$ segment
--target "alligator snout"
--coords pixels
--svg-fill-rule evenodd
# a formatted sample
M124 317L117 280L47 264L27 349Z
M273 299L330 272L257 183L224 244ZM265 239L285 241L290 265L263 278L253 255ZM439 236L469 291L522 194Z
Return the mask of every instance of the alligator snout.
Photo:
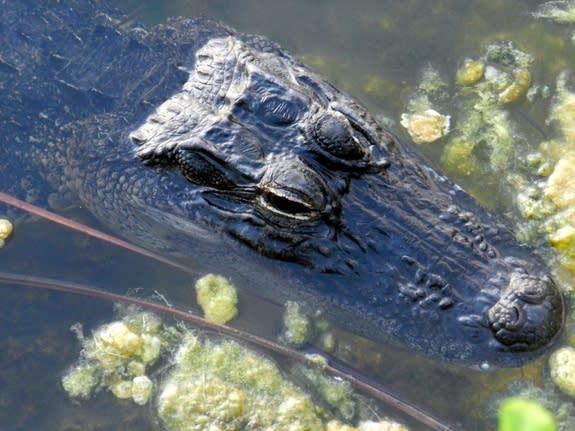
M540 277L517 271L511 275L509 284L503 293L501 298L488 312L489 326L495 338L510 350L515 351L534 351L548 344L551 339L559 332L563 321L563 302L561 294L552 279L546 275Z

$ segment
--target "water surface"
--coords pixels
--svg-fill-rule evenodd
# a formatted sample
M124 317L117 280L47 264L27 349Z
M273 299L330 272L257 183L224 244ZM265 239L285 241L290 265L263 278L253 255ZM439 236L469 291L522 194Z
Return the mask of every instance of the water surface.
M481 57L487 44L497 40L511 40L535 57L534 74L536 81L552 87L558 71L573 67L573 52L567 28L535 20L528 14L541 2L532 0L434 0L307 1L303 0L263 1L259 0L229 1L126 0L116 2L135 20L155 25L171 15L208 16L222 20L241 31L266 35L322 72L333 82L359 99L375 113L395 122L394 132L404 139L410 139L397 123L425 67L431 64L449 83L465 58ZM80 405L71 403L60 388L60 376L78 355L78 344L68 327L79 320L88 328L113 319L113 305L101 301L17 287L2 287L0 342L0 430L157 429L150 408L138 408L104 394ZM174 303L190 308L193 301L190 277L144 259L43 222L31 222L20 226L8 246L1 251L0 270L48 276L85 283L111 291L152 297L157 290ZM523 369L478 372L418 358L348 337L339 354L380 384L384 385L462 430L494 430L493 401L505 394L511 382L527 378L540 385L545 371L545 358ZM530 119L519 123L525 153L540 142L541 135L533 124L551 134L552 130L545 125L548 102L516 106L517 117ZM252 302L243 302L239 325L273 337L279 323L274 317L277 313ZM502 184L496 184L486 203L505 216L514 215L513 201ZM419 148L439 168L442 143ZM481 179L463 176L454 179L468 188L481 188ZM79 210L66 214L93 224L88 215ZM411 430L426 430L424 426L410 422Z

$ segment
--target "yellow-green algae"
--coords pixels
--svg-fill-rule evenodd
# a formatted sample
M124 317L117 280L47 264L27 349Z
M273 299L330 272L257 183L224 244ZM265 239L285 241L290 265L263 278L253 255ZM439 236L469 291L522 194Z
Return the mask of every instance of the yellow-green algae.
M457 85L462 86L466 86L474 84L484 77L485 69L485 64L483 61L479 60L466 59L463 66L457 71L455 81Z
M366 406L358 413L359 398L349 384L325 376L322 372L325 365L325 358L310 360L311 371L305 368L299 373L321 398L315 402L311 395L287 379L274 362L234 341L208 339L182 326L176 327L165 326L157 316L129 308L121 319L98 327L89 338L84 336L79 325L74 328L83 347L79 360L62 379L63 386L71 398L85 399L105 387L118 399L132 399L136 404L143 405L154 397L158 416L167 431L219 430L317 431L408 431L401 424L385 419L376 422L365 420ZM164 366L159 370L150 368L164 354ZM358 427L341 422L359 419ZM166 352L171 352L168 360Z
M532 57L509 42L499 42L487 46L484 56L478 60L467 59L463 67L456 73L455 83L462 88L457 92L456 97L459 112L456 118L456 126L452 133L452 138L444 148L442 163L447 172L460 176L482 175L483 179L498 174L506 168L515 153L514 144L517 138L514 126L509 117L506 105L521 100L526 94L531 85L531 75L529 69L532 63ZM488 160L484 162L478 158L482 148L488 150Z
M13 231L13 225L10 220L2 218L0 220L0 248L4 245L6 240L10 237Z
M172 368L160 387L157 403L158 415L168 431L186 431L211 429L224 431L240 429L290 431L324 431L331 419L325 416L325 410L316 405L309 394L287 380L274 363L234 341L215 342L203 339L193 332L185 331L182 341L172 359ZM353 397L351 388L339 381L323 376L324 380L311 379L328 404L344 402ZM385 420L380 422L381 430L394 429L384 427L395 423ZM345 424L351 430L357 429Z
M567 88L567 82L569 76L567 72L563 72L558 76L556 84L556 93L554 103L550 115L549 120L557 123L564 140L572 144L575 144L575 125L573 120L575 117L575 94Z
M550 376L555 385L563 392L571 397L575 397L575 348L570 346L565 346L558 349L550 356L549 361Z
M339 416L349 422L356 416L359 405L353 387L347 382L330 378L325 375L322 371L322 365L320 362L319 366L304 368L301 369L301 373L305 376L307 381L311 383L315 389L322 395L322 400L338 413Z
M391 421L382 420L377 422L371 421L366 421L360 422L357 427L353 427L342 423L338 421L330 421L326 427L326 431L409 431L406 427L398 423Z
M529 156L527 163L527 170L540 178L528 185L526 180L519 178L515 181L518 197L517 201L522 215L529 221L522 229L523 237L536 236L544 236L557 253L557 260L561 268L575 274L575 128L573 119L575 118L575 95L567 89L567 73L561 73L557 80L556 91L549 116L549 122L557 126L558 136L554 139L543 142L536 153ZM573 283L563 283L568 286Z
M467 58L454 74L452 86L443 85L443 81L436 73L435 78L438 83L431 86L433 74L426 72L408 103L407 113L402 114L402 124L407 127L414 141L421 143L433 142L446 135L447 129L445 119L451 119L449 126L451 130L444 140L441 161L443 169L469 190L486 205L493 205L494 195L490 186L502 186L502 172L507 173L520 152L516 147L527 139L519 135L517 124L511 119L510 112L511 107L541 93L540 87L533 85L532 71L533 56L517 48L511 41L499 41L486 45L483 55L476 58ZM429 65L424 70L433 70ZM477 183L480 178L481 188Z
M120 398L132 398L136 404L146 404L152 393L153 382L146 374L148 368L158 360L161 354L170 344L171 338L164 328L159 318L153 314L145 312L128 313L124 318L98 327L88 339L83 336L80 326L76 325L73 329L77 334L82 344L81 358L62 378L63 387L71 398L87 398L104 387Z
M301 430L322 430L322 422L309 396L294 385L285 380L277 367L270 361L248 350L236 342L226 341L217 344L209 341L203 341L191 332L186 334L174 357L173 368L162 384L158 398L158 414L168 431L216 429L221 430L232 430L243 429L251 424L254 429L286 429Z
M545 3L541 4L533 14L534 17L539 18L548 19L560 23L575 23L575 0L553 0Z
M223 276L212 274L208 274L200 279L195 283L196 297L197 301L204 313L205 318L213 323L224 324L236 317L238 311L237 307L238 299L236 290L228 280Z
M301 346L308 342L311 334L311 323L309 318L301 311L299 303L292 301L288 301L285 306L285 309L283 317L283 322L284 328L282 336L283 341L290 345L297 347Z

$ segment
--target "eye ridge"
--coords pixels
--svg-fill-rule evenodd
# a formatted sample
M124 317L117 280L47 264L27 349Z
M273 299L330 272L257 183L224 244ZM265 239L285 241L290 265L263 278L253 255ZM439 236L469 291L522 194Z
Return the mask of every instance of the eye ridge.
M355 129L351 123L341 114L335 112L322 114L311 126L311 135L316 144L323 150L333 156L342 160L360 160L364 158L366 154L366 150L359 141L355 137Z

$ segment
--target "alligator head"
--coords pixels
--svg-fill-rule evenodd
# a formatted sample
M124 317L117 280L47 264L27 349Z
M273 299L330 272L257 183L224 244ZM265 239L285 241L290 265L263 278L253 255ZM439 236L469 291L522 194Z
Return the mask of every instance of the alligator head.
M181 70L186 78L183 86L125 133L113 139L103 132L107 140L122 139L131 147L124 161L139 164L116 175L111 169L102 170L102 183L123 191L124 198L148 217L172 226L171 237L209 243L223 241L247 260L265 257L267 267L295 281L282 298L311 299L342 325L375 340L395 341L431 356L469 364L518 365L538 355L560 331L564 314L562 296L540 260L518 244L499 222L463 191L436 172L377 123L363 107L271 43L253 37L232 35L209 40ZM134 226L140 222L140 240L145 234L145 223L127 215L116 223L129 225L124 231L137 231ZM111 211L92 208L109 219ZM98 129L106 129L106 120L99 119Z

